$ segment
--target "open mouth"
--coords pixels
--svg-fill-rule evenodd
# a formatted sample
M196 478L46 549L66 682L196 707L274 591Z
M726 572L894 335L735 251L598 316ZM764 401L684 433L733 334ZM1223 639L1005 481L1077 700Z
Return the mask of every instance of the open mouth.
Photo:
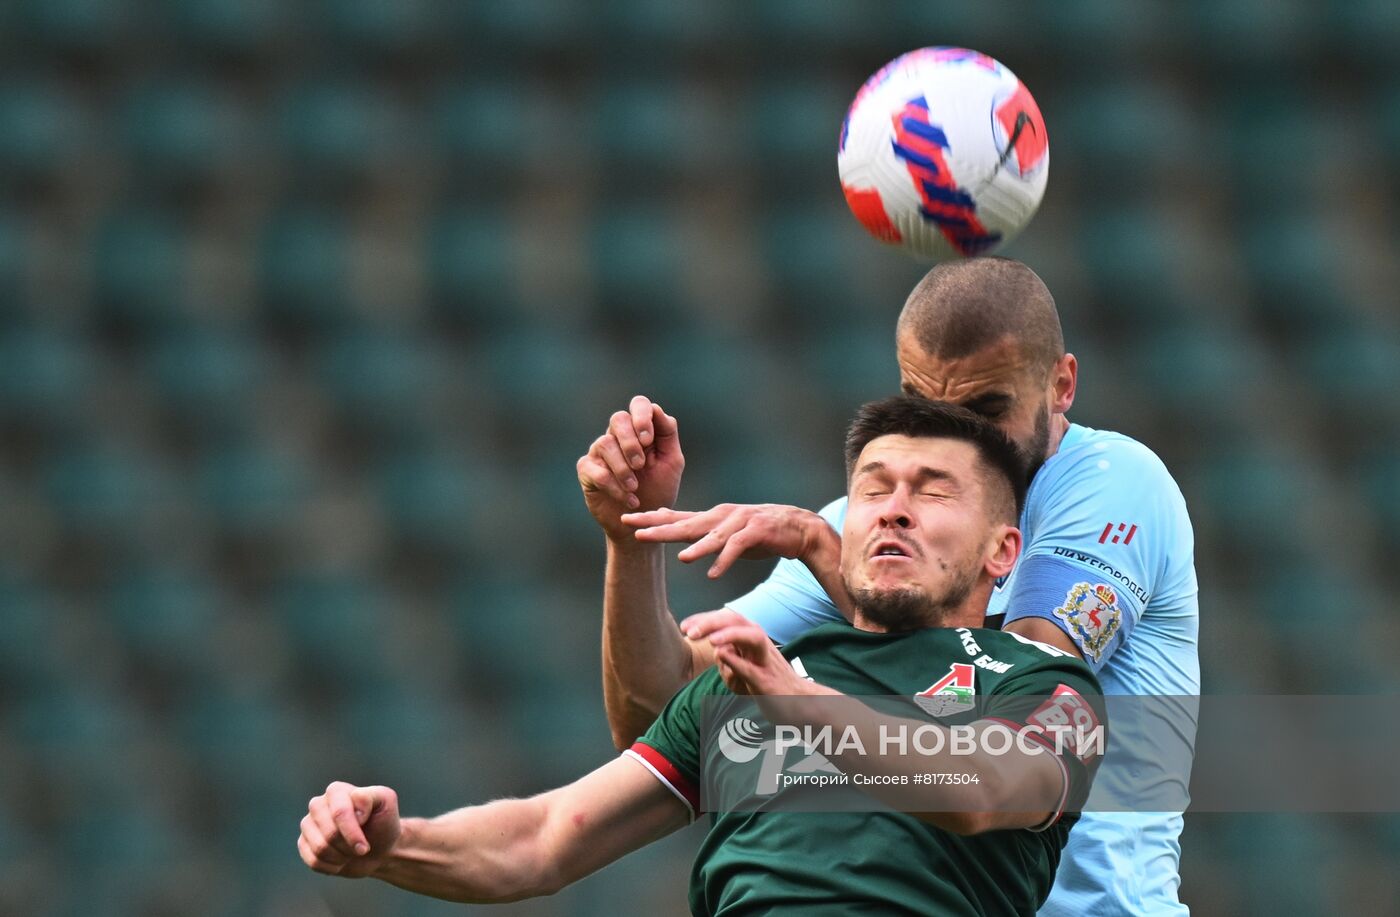
M883 540L874 545L870 557L875 558L895 557L908 559L912 557L912 551L904 544L896 540Z

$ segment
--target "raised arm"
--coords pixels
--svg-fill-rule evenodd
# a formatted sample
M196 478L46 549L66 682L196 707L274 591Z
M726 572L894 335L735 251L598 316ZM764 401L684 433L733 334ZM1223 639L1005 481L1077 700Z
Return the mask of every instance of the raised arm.
M577 472L587 506L607 537L607 565L605 573L602 652L605 709L615 745L624 750L647 729L675 692L711 662L708 648L684 640L667 603L664 546L640 543L620 517L630 510L657 509L675 504L684 465L676 420L643 396L636 396L627 410L613 414L607 430L578 461Z
M360 787L333 782L324 794L311 800L297 843L302 860L315 871L348 878L373 877L413 892L463 903L495 903L551 894L627 854L689 823L690 810L636 760L621 756L569 785L529 799L510 799L457 810L431 819L399 818L396 793L385 787Z

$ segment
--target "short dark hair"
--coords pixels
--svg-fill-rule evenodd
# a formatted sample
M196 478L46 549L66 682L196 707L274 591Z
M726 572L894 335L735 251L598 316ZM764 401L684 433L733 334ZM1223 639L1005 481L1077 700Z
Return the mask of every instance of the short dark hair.
M991 478L1004 482L1011 504L1011 522L1017 521L1024 504L1029 478L1021 453L1000 429L973 411L947 402L935 401L915 396L901 395L867 403L858 410L848 428L845 444L846 471L849 478L862 451L872 440L889 435L953 439L967 442L974 446L985 471L984 480Z
M908 296L898 321L898 334L910 334L923 351L940 360L962 358L1011 337L1034 368L1046 374L1065 351L1062 330L1052 294L1038 275L1026 264L997 255L945 262L931 269Z

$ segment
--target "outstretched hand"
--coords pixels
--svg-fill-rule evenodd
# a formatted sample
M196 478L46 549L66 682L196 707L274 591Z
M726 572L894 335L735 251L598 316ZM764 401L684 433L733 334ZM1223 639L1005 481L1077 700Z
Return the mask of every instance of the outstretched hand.
M704 511L694 512L665 509L625 513L620 522L635 528L636 541L651 543L691 543L677 555L681 561L689 563L711 554L718 554L707 573L712 578L720 577L737 559L759 560L778 557L808 560L813 556L822 538L840 539L819 514L794 506L771 504L735 504L725 503Z

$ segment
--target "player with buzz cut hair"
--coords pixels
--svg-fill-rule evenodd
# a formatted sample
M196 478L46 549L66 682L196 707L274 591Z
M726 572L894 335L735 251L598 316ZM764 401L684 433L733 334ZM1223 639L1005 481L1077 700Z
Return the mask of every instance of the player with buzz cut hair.
M1033 270L1014 259L983 257L940 264L912 290L896 325L896 354L905 393L962 405L989 419L1016 444L1032 477L1020 524L1026 540L1022 560L997 586L987 608L988 624L1080 655L1099 674L1105 693L1184 699L1159 723L1142 716L1121 728L1096 784L1115 800L1184 798L1195 735L1195 696L1199 695L1197 586L1191 526L1182 494L1153 451L1125 435L1071 423L1066 416L1076 393L1078 361L1066 350L1053 296ZM585 498L609 538L604 603L604 696L614 741L628 746L679 686L712 663L705 645L684 641L665 602L663 542L689 543L678 556L685 563L716 554L709 575L718 577L739 558L782 557L769 580L726 606L760 625L782 645L813 628L851 617L851 599L836 572L845 499L814 513L788 506L725 504L701 513L673 511L684 465L675 419L640 395L617 414L578 465ZM1044 915L1186 914L1178 899L1181 819L1179 812L1086 812L1071 837ZM637 510L615 527L608 519L608 507L621 504Z
M955 406L902 396L863 406L847 437L848 495L838 570L853 603L853 621L817 627L779 652L761 628L729 609L697 615L682 624L689 640L708 646L717 663L681 690L642 737L622 755L574 783L528 800L502 800L429 819L401 819L392 789L334 783L310 802L297 842L301 859L318 872L347 877L372 876L410 890L463 902L505 901L549 893L684 825L698 814L701 779L732 773L732 752L701 730L706 708L735 694L752 695L769 727L852 730L861 740L824 753L823 767L871 787L862 804L835 811L800 810L814 790L788 783L748 805L716 810L694 863L690 895L692 913L708 915L1031 915L1048 892L1077 807L1086 797L1103 745L1045 740L1053 725L1073 721L1090 734L1102 724L1102 699L1092 670L1076 656L980 625L995 580L1013 568L1022 540L1015 524L1026 486L1017 449L985 419ZM981 736L998 729L1021 741L900 755L863 754L900 725L938 731L962 728ZM898 705L878 711L847 695L881 695ZM780 766L800 765L817 756L793 747ZM918 781L929 771L972 778L954 783Z

